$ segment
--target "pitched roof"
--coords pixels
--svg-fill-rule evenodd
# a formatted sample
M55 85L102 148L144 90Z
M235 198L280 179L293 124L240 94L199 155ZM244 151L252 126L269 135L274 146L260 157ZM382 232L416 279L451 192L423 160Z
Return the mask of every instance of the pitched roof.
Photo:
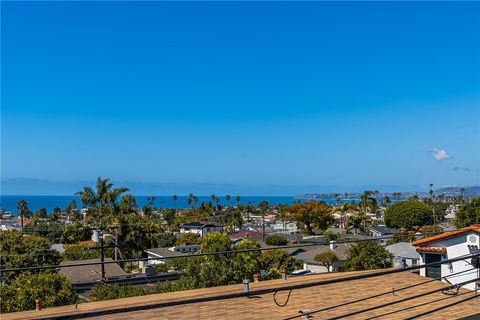
M427 243L433 242L446 239L452 237L467 233L472 231L480 234L480 224L475 224L468 227L453 231L444 233L439 235L437 235L423 239L418 240L411 243L415 246L421 245Z
M390 252L396 257L400 257L410 259L420 259L420 256L415 249L415 247L409 242L400 242L385 247Z
M293 258L297 259L310 264L319 264L314 259L316 255L326 252L331 251L329 246L317 246L301 248L303 252L294 252L292 255ZM353 245L350 243L339 243L335 249L333 250L340 260L346 260L348 253L348 249Z
M243 289L242 284L182 291L105 301L87 303L51 308L46 308L41 311L30 311L6 314L2 314L2 320L47 318L52 316L70 318L93 312L105 312L104 315L96 315L95 319L101 320L110 319L193 319L263 319L267 320L280 319L299 315L299 310L310 310L329 309L311 315L316 319L339 318L364 319L377 316L381 319L397 320L416 316L421 313L428 312L421 320L452 319L466 318L480 313L480 304L474 293L465 289L460 289L461 296L449 295L437 292L419 297L414 296L438 289L446 288L446 284L439 281L426 282L424 277L408 272L404 272L370 278L292 290L287 306L280 308L273 301L273 293L255 294L255 300L242 297L219 300L215 298L225 294L241 293ZM285 280L264 281L249 284L252 294L255 290L278 288L290 285L314 283L325 280L342 278L375 271L363 271L359 272L345 272L296 277ZM341 306L337 305L369 297L380 293L389 293L375 298ZM392 288L396 289L422 283L423 284L392 294ZM350 312L360 311L375 307L350 318L344 315ZM286 299L287 292L279 292L276 298L282 302ZM411 297L410 300L388 305L388 303ZM202 298L201 302L187 301L195 298ZM467 301L461 300L468 297L473 298ZM443 306L442 310L433 311Z
M59 268L59 272L69 279L72 284L86 283L87 282L97 281L101 279L101 264L95 265L90 265ZM110 278L126 276L127 274L118 264L114 263L110 263L108 264L104 264L106 278ZM89 263L96 262L100 262L100 259L88 259L90 260L72 261L64 261L60 263L60 266L64 265L75 264ZM105 261L114 261L110 258L106 258Z
M182 224L181 223L181 227L195 227L200 228L204 227L205 224L202 222L194 221L190 221L192 222L186 222Z

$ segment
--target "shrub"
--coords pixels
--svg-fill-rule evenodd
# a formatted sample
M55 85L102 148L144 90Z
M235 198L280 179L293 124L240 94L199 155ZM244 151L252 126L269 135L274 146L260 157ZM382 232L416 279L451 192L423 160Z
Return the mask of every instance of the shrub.
M268 245L279 246L283 246L288 244L288 240L284 237L280 235L271 235L266 238L266 244Z

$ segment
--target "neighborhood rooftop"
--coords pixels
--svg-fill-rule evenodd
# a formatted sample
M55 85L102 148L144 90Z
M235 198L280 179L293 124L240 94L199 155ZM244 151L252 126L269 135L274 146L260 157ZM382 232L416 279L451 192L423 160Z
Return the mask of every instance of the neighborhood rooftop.
M471 318L480 312L480 296L471 291L460 289L457 295L445 294L440 290L449 286L439 281L426 281L424 277L407 272L397 273L352 281L311 286L304 288L294 289L288 299L288 291L280 291L276 297L278 304L288 302L285 307L280 307L275 304L272 292L256 294L257 290L280 288L288 286L310 284L369 273L377 271L362 271L358 272L323 274L291 278L287 280L275 280L249 284L251 296L220 299L222 295L242 293L242 284L167 293L121 299L50 308L39 311L27 311L2 315L2 320L47 318L51 319L93 317L100 319L191 319L284 319L301 316L298 311L306 311L311 314L312 319L338 319L347 317L351 319L406 319L422 314L421 319ZM397 290L409 286L415 286L404 290ZM357 300L362 300L354 303L348 303Z

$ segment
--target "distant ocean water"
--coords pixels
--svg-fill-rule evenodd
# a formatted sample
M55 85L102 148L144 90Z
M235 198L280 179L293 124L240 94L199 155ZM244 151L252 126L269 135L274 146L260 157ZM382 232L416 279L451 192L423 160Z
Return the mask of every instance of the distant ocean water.
M74 199L80 209L82 205L79 197L66 195L59 196L21 195L0 195L0 209L8 211L13 213L17 213L16 204L22 199L27 201L29 209L32 211L36 211L41 208L45 208L50 213L57 206L63 209ZM256 205L263 201L267 201L270 204L292 204L296 199L292 196L241 196L240 203L244 205L249 204ZM174 201L171 196L155 196L154 206L161 208L185 208L189 207L188 202L188 196L178 196L178 200ZM138 206L141 207L148 203L147 198L150 196L135 196ZM211 201L210 196L199 196L198 206L203 201ZM223 205L227 205L230 203L226 201L224 196L219 196L220 201ZM233 195L230 202L232 205L237 203ZM325 202L330 203L337 202L333 199L324 200Z
M17 213L16 205L19 200L23 199L27 201L29 209L33 211L36 211L41 208L45 208L50 213L57 206L63 209L69 204L71 200L75 200L79 209L82 205L79 196L70 196L66 195L60 196L17 195L2 195L0 198L0 209L2 209L13 213ZM268 201L269 204L292 204L295 199L293 196L241 196L240 203L245 205L250 203L255 205L263 201ZM184 208L189 207L187 203L189 197L185 196L178 196L178 199L174 202L171 196L156 196L154 204L155 207L164 208ZM141 207L148 203L147 196L135 196L138 206ZM199 196L198 206L203 201L211 201L210 196ZM220 202L224 205L229 205L224 196L219 196ZM236 204L235 197L232 195L231 204ZM332 199L325 201L332 203L336 201Z

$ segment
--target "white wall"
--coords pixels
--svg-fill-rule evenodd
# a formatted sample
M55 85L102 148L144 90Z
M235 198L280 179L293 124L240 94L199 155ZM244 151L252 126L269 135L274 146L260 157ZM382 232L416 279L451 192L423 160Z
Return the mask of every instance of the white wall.
M442 261L459 257L464 255L468 255L474 253L480 253L480 250L473 251L468 249L467 244L480 246L480 236L472 231L458 236L425 244L419 246L432 247L445 247L447 251L446 255L442 255ZM441 275L444 276L474 268L469 263L471 259L465 259L467 260L462 260L451 263L441 264ZM448 281L453 284L459 283L477 278L477 270L463 273L459 275L447 278ZM463 287L475 291L475 283L469 283ZM420 263L425 264L424 255L422 252ZM420 270L420 275L425 276L425 267ZM474 241L470 241L471 237ZM446 282L443 278L442 281Z

